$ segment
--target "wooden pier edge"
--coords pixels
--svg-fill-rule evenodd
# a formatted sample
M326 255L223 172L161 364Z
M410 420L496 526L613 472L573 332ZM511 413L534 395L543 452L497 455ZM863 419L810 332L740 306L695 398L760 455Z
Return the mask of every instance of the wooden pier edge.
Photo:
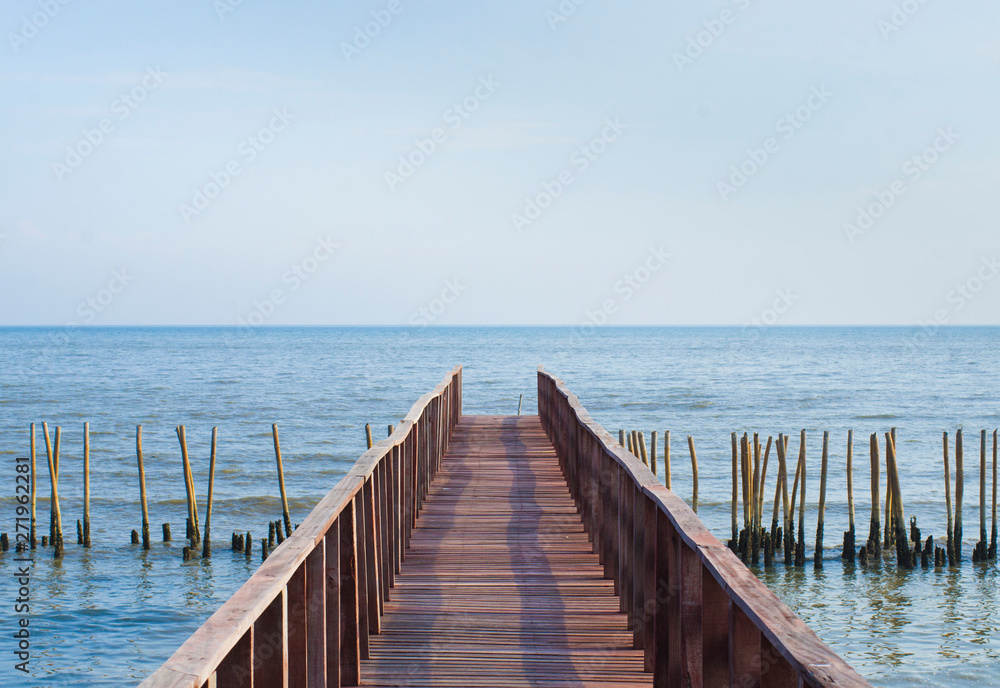
M219 608L159 669L141 683L141 688L206 688L225 685L240 686L289 685L289 674L305 675L307 685L358 685L359 664L368 642L359 643L359 634L368 632L366 595L376 595L381 606L386 588L368 585L369 577L377 581L383 553L403 549L418 516L422 497L446 449L453 429L462 415L462 366L456 366L434 390L421 397L391 435L373 445L234 595ZM354 521L365 509L365 501L375 499L367 508L386 514L391 523L364 531L374 542L359 543L354 536ZM308 574L326 568L324 584ZM325 643L315 639L315 629L323 629ZM339 600L340 614L325 614ZM392 490L379 487L385 478L392 480ZM308 640L310 660L304 663L309 629L313 637ZM399 495L399 502L389 503L390 495ZM353 609L345 607L345 601L353 601ZM375 571L369 571L373 558Z
M556 449L567 481L595 547L611 564L605 568L625 597L632 600L630 625L635 631L636 647L646 650L646 668L653 671L655 686L710 685L789 687L870 687L869 683L833 651L728 549L712 534L685 502L659 482L654 474L594 420L565 384L538 366L538 406L542 425ZM645 542L642 552L628 546L628 538L611 537L605 542L605 533L625 533L634 532L634 540ZM633 483L632 500L619 498L628 493L626 475ZM633 519L641 499L646 518ZM645 576L632 573L645 569Z

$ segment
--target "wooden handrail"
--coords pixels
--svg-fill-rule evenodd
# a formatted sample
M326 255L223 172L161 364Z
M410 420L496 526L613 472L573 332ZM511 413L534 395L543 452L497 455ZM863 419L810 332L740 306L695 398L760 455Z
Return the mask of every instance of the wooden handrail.
M541 421L558 454L565 476L607 577L613 580L632 629L634 648L645 650L645 668L654 674L654 686L819 687L870 687L869 683L833 651L709 531L685 502L658 482L657 477L598 424L562 382L538 367L538 404Z
M457 365L434 390L419 399L391 436L374 444L247 581L162 666L141 684L141 688L223 688L227 686L357 686L360 678L360 660L368 658L368 635L380 633L380 619L424 498L462 412L462 367Z

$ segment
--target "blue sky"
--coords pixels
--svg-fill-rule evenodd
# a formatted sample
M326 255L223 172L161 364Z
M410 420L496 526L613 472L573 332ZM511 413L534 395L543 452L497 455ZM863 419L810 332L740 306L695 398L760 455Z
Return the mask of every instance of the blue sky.
M1000 8L994 3L855 1L819 4L756 0L686 3L566 1L489 3L382 0L351 3L182 0L174 2L6 1L0 14L0 152L0 324L581 324L891 324L1000 322L998 171L1000 104Z

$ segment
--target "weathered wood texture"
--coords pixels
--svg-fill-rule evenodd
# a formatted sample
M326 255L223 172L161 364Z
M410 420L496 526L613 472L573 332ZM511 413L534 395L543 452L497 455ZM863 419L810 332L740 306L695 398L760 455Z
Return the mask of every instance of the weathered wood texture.
M652 676L643 672L643 652L634 649L627 616L590 543L551 444L537 416L463 416L426 497L390 601L386 601L380 635L370 637L370 660L361 662L362 686L617 686L652 686Z
M538 368L539 413L543 427L556 448L560 464L595 549L606 564L604 572L631 603L634 644L645 651L646 669L653 672L654 686L763 686L870 687L869 683L835 654L708 530L684 501L660 484L647 467L626 451L593 419L561 381ZM633 529L632 539L612 535ZM632 489L631 501L618 498ZM634 518L640 503L644 519ZM635 550L634 543L642 543L642 551ZM607 561L625 563L607 566Z

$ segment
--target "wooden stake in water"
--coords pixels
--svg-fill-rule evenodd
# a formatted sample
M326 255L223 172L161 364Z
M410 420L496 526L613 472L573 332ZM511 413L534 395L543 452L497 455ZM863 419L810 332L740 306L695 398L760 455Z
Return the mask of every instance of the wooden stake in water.
M772 542L774 546L778 546L777 534L779 521L779 509L781 509L782 485L785 479L785 472L786 468L783 447L783 435L779 434L776 445L776 449L778 457L778 472L776 480L775 497L772 512L772 520L770 532Z
M665 485L667 489L671 489L671 445L670 430L666 430L664 433L664 471Z
M622 428L619 431L619 443L622 447L626 447L625 432Z
M699 479L697 458L693 441L693 437L689 435L687 438L691 459L692 467L693 490L692 495L692 509L696 514L698 510L698 493Z
M773 441L773 437L769 436L767 442L764 452L762 461L757 509L757 527L759 531L762 528L763 520L762 521L763 508L766 495L765 492L766 477L769 460L769 455Z
M45 441L47 457L50 465L50 526L48 538L48 543L54 543L55 539L55 511L54 507L55 499L55 489L54 484L51 478L58 473L58 466L53 456L52 445L46 421L42 423L44 441Z
M188 528L187 536L190 540L191 550L199 543L200 538L196 502L193 474L187 450L185 426L181 425L176 430L181 448L187 498L188 512Z
M366 424L365 427L367 449L371 449L373 445L372 433L370 424Z
M657 475L657 453L658 449L657 442L657 431L651 431L650 448L650 466L654 476Z
M387 429L387 437L391 437L394 432L394 426L390 424Z
M956 562L961 562L962 557L961 553L963 533L962 524L962 506L964 491L964 460L963 433L962 429L958 429L956 433L956 473L955 496L954 541L955 558Z
M824 431L821 464L821 479L815 551L814 556L814 565L817 569L822 567L822 560L824 525L826 493L828 462L829 431Z
M648 466L650 465L645 438L643 432L639 431L637 434L638 438L638 442L640 457L644 464Z
M217 426L214 426L212 432L210 459L210 470L208 492L206 511L206 523L204 532L203 551L203 557L211 557L210 533L214 488L214 483L217 446Z
M905 516L901 494L898 467L895 450L895 441L892 433L886 433L886 460L888 477L892 487L893 501L893 514L895 537L897 552L897 564L904 568L913 568L913 554L910 549L905 523Z
M870 437L870 445L872 505L872 511L869 536L867 547L870 555L880 555L881 551L881 493L880 472L881 468L879 443L877 433L873 433Z
M84 422L84 504L83 527L83 546L89 548L91 544L90 501L90 479L89 475L90 455L89 428L89 422Z
M952 567L955 563L954 536L954 529L951 490L950 463L950 457L948 433L943 431L943 448L945 491L947 516L947 550L948 565Z
M804 524L806 493L806 432L803 428L800 435L800 447L799 460L801 464L801 497L799 507L799 519L796 558L796 565L804 565Z
M279 481L280 494L282 502L283 516L286 536L290 536L292 530L284 479L283 469L277 425L274 423L272 427L273 440L277 466ZM366 425L366 429L369 443L369 449L371 446L371 436L370 425Z
M985 558L988 547L986 521L986 474L987 462L986 458L987 448L987 432L984 428L981 432L980 488L979 490L980 494L980 552L982 557Z
M142 544L144 550L150 550L150 543L149 520L145 481L143 452L142 447L142 425L138 424L136 434L136 449L140 488L140 496L142 515ZM167 536L164 541L169 539Z
M842 553L842 559L853 562L855 559L855 541L856 535L855 512L853 489L853 430L848 430L848 440L846 464L846 472L849 518L849 527L848 531L844 533L844 541Z
M988 555L990 559L995 560L997 556L998 524L997 519L997 494L998 472L997 466L998 452L998 431L996 428L993 433L992 454L992 521L991 542Z
M36 530L36 494L37 482L36 459L36 447L35 424L31 422L30 429L30 463L31 467L30 508L30 528L29 543L32 550L37 549Z
M49 462L50 476L52 483L53 515L54 513L53 524L54 540L53 538L54 556L57 558L62 556L64 547L58 492L58 460L61 441L61 428L57 425L55 433L55 442L53 450L49 457Z
M758 520L758 497L760 489L761 449L758 433L754 433L753 440L753 469L751 475L751 502L750 506L751 522L751 532L750 536L752 557L753 563L758 563L759 555L759 530L757 526Z
M521 414L521 408L523 400L523 394L521 394L519 398L518 408L517 415L520 416Z
M738 460L737 437L736 431L731 434L732 448L732 502L731 515L732 525L732 549L735 551L738 541L739 534L738 525L738 487L737 464Z

